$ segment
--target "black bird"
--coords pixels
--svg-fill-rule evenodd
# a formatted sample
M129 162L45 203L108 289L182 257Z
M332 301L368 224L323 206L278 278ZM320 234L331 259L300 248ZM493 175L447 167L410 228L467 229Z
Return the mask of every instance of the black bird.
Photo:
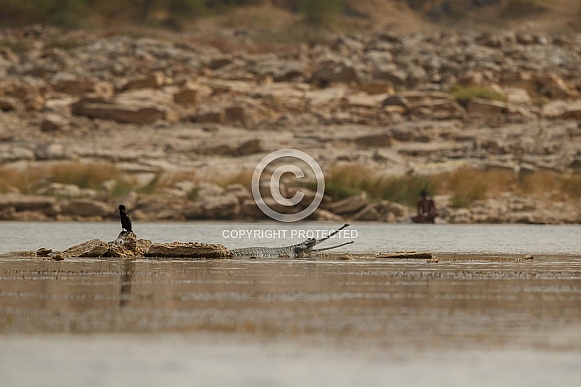
M125 211L126 211L125 206L123 205L119 205L119 209L121 222L122 228L125 231L129 232L133 232L132 229L132 224L130 219Z

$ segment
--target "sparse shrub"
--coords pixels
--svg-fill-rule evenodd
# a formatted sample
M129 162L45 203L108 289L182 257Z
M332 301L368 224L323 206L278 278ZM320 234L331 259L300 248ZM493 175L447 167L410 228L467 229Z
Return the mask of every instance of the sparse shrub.
M388 200L411 206L414 206L419 196L421 190L426 189L432 194L436 193L437 186L433 178L426 176L413 175L397 176L386 176L375 171L361 164L348 164L335 167L325 175L326 193L333 197L332 194L336 194L338 198L341 198L354 195L362 191L366 192L370 200Z
M40 167L39 170L43 172L47 179L53 182L65 184L73 184L79 186L80 188L101 189L104 182L111 180L117 180L121 178L121 173L113 164L103 164L89 163L85 164L71 163L63 163L48 167Z
M79 27L86 18L89 4L89 0L45 0L41 1L33 0L1 0L0 5L2 11L0 14L0 23L8 25L21 25L39 23L43 23L52 24L63 27L72 28Z
M326 182L325 187L325 195L329 196L335 201L359 194L361 191L360 189L336 183L337 182ZM316 187L314 186L310 188L316 189Z
M21 54L30 50L33 46L32 41L27 39L0 39L0 47L6 47L10 49L17 54Z
M148 194L152 194L162 189L167 188L173 188L177 183L186 181L195 182L198 180L195 171L167 172L160 171L155 174L155 175L148 183L138 189L138 193Z
M254 170L243 170L233 174L220 174L216 175L208 176L205 180L213 183L225 188L230 185L235 184L241 184L249 190L251 189L251 185L252 177Z
M510 171L487 171L477 170L470 168L461 168L449 174L443 174L437 177L441 190L451 195L452 205L456 207L465 207L476 200L482 200L492 196L498 195L503 192L513 189L516 177L514 173Z
M379 179L375 185L369 188L371 196L396 202L410 206L415 206L421 191L425 189L432 195L437 194L437 187L435 182L432 177L420 175L406 175L397 177L383 177Z
M110 194L116 197L122 197L135 190L135 184L127 179L125 178L120 177L116 179L116 180L112 190Z
M33 187L35 182L41 175L32 171L28 167L23 170L12 168L5 168L5 167L0 170L0 192L5 193L16 191L27 194L33 193Z
M485 99L502 101L506 101L506 96L503 94L490 88L482 86L472 85L465 86L459 85L454 85L449 91L460 104L465 107L467 106L469 101L474 98L480 98Z
M537 171L533 173L526 176L519 180L518 185L519 190L523 193L528 195L550 193L555 190L559 188L559 181L558 176L554 173L547 171Z
M328 26L332 19L338 15L342 10L344 5L342 0L297 0L299 12L304 16L304 21L311 26L320 27Z
M568 175L570 176L565 176L560 179L560 189L565 193L571 198L576 200L581 199L581 175Z
M24 169L4 168L0 168L0 192L10 192L16 190L22 193L29 194L34 194L40 189L51 183L59 183L76 185L81 188L88 188L100 191L104 190L104 183L110 181L115 181L112 194L124 194L134 189L134 184L126 179L116 167L110 164L92 163L83 164L73 163L63 163L50 166L28 166Z
M540 4L539 0L511 0L507 2L507 3L502 14L503 18L520 18L542 13L542 12L546 11L546 7Z

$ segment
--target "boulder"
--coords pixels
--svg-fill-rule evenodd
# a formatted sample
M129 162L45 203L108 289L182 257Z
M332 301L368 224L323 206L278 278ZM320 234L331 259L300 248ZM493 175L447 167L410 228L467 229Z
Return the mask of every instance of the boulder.
M478 98L472 98L468 103L466 110L468 114L503 114L506 110L506 104L503 102Z
M576 91L575 88L559 76L555 74L547 73L549 74L543 74L537 77L537 82L539 89L540 94L547 96L553 99L570 99L579 97L579 92Z
M561 118L566 119L581 120L581 101L579 101L575 104L568 105L566 109L562 114Z
M52 183L38 190L38 194L60 197L69 198L92 197L98 193L94 190L86 188L83 189L78 186L73 184Z
M408 77L408 73L404 70L400 68L394 63L387 63L378 66L376 70L374 75L374 79L379 80L384 80L388 81L393 84L396 89L400 89L405 87L407 83Z
M561 118L569 109L570 105L567 101L559 100L552 100L543 105L541 111L542 116L548 118Z
M53 259L63 259L79 257L99 257L106 256L109 250L109 243L103 241L98 239L93 239L74 246L70 247L62 252L53 254Z
M40 124L40 130L43 132L59 132L67 130L70 126L68 121L60 115L54 114L48 114Z
M389 147L392 141L392 137L390 133L379 133L375 134L371 134L358 137L354 139L355 144L359 147L363 148L374 147Z
M251 198L251 194L247 188L243 185L238 183L234 184L231 184L226 187L226 193L229 194L233 195L237 197L240 203L242 203L246 200Z
M74 155L70 148L66 145L61 143L51 143L47 144L39 144L34 152L36 160L64 160L73 159Z
M23 107L22 106L21 102L14 98L6 96L2 96L4 97L0 97L0 111L6 112L19 110Z
M11 63L16 64L20 62L20 58L13 50L8 47L1 47L0 50L0 59L4 60Z
M192 116L191 121L199 123L223 123L225 120L225 112L222 110L215 111L209 111L201 112Z
M94 200L86 199L79 199L73 200L63 206L62 211L63 215L80 216L96 216L105 217L111 213L111 208L106 203Z
M351 220L356 221L380 221L390 223L394 223L399 219L407 218L409 215L409 210L403 205L385 200L383 200L378 202L370 204L366 206L351 217Z
M199 202L199 205L202 210L202 217L206 219L230 219L238 217L241 209L238 197L232 194L226 194L221 196L211 197L207 197Z
M391 82L378 80L379 81L368 82L370 83L364 83L356 85L357 90L364 92L370 95L385 94L390 94L396 92Z
M65 79L63 80L57 81L51 85L54 90L61 93L74 96L84 96L82 95L93 93L101 95L113 95L113 86L106 82L88 79Z
M435 100L429 100L416 103L411 106L408 113L412 116L419 118L442 120L451 120L464 118L465 114L464 108L454 101L448 100L437 99Z
M201 95L199 90L190 88L187 88L176 91L173 95L173 99L175 103L182 104L198 104L201 99Z
M312 75L312 81L317 82L325 83L325 84L334 82L341 83L349 83L358 81L360 77L356 69L353 64L346 60L338 60L327 59L318 63L315 68Z
M383 107L388 106L399 106L405 109L406 110L409 108L410 104L408 100L405 97L397 95L390 95L382 101L382 105Z
M16 211L34 211L42 213L49 216L53 216L59 212L60 210L57 199L53 197L30 195L4 194L0 194L0 211L5 209L12 208Z
M208 182L200 182L196 187L197 192L197 196L199 200L211 199L211 198L225 194L225 189L222 187L216 184Z
M14 143L4 144L0 144L0 163L4 163L9 162L26 160L29 161L35 159L34 151L25 146L20 146Z
M153 243L149 248L145 255L146 257L165 258L190 258L204 259L221 258L232 258L232 253L225 247L218 244L210 244L195 242L173 242L171 243Z
M163 74L156 72L154 73L137 77L128 81L119 88L124 91L141 89L150 88L155 89L159 87L163 84L164 79Z
M106 255L113 257L143 257L148 251L152 244L151 240L137 239L136 233L131 232L121 231L116 240L112 242L108 243L109 249Z
M232 155L236 157L249 155L261 152L262 151L261 142L259 139L252 139L244 142L237 147L233 150Z
M361 194L352 196L338 201L330 204L327 209L333 213L342 215L345 214L354 213L360 210L368 204L366 193L362 192Z
M145 124L149 124L159 120L167 119L168 113L166 108L152 102L144 101L128 101L120 102L114 99L97 97L86 97L81 99L71 107L74 115L85 116L94 119L110 120L121 123Z
M344 218L329 211L319 208L317 208L311 216L312 219L316 221L327 221L340 222L344 221Z
M226 107L224 110L224 121L228 123L237 122L244 122L245 118L245 110L243 107L239 106L229 106L231 107Z

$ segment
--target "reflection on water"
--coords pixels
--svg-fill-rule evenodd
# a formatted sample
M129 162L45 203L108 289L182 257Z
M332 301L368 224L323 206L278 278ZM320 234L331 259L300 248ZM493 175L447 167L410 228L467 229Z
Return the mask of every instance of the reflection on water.
M581 350L581 259L572 257L541 257L531 261L445 261L429 264L424 261L316 260L200 260L196 261L114 260L84 260L59 262L25 259L5 259L0 264L0 329L2 333L15 332L197 332L254 335L261 337L284 337L302 340L324 337L330 342L354 342L358 345L401 346L437 346L522 345Z
M581 266L579 228L575 226L446 226L357 224L351 227L359 232L355 243L339 250L353 252L428 250L436 252L440 262L420 260L376 260L370 256L341 261L323 257L304 259L222 260L84 259L57 261L3 255L0 259L0 373L7 385L66 385L65 376L71 385L213 385L297 385L509 385L513 386L578 385L581 348ZM32 250L42 246L60 249L93 238L114 239L118 224L0 223L1 251ZM260 223L144 224L135 227L140 237L160 241L201 241L222 243L229 247L288 245L298 240L225 240L223 231L243 228L303 227L333 229L338 225L312 223L295 226ZM534 254L533 260L519 260L515 254Z

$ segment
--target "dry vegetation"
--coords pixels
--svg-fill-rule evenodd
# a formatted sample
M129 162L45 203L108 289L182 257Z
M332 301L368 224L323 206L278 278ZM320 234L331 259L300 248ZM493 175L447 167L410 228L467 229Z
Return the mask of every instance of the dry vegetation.
M136 25L140 26L161 27L174 30L193 28L203 30L213 27L229 27L237 29L268 30L273 38L287 39L298 31L297 39L312 33L301 31L303 26L344 31L349 29L398 31L403 32L424 31L442 28L522 28L556 32L569 31L579 31L581 27L581 5L578 0L555 0L550 2L539 0L504 0L490 1L454 0L223 0L44 0L0 0L0 26L19 26L37 23L50 24L66 28L87 28L94 29Z
M90 189L100 192L105 192L115 196L121 196L133 191L146 195L163 193L164 189L173 188L178 184L184 182L198 183L205 182L216 184L224 188L232 184L241 184L249 189L253 171L247 170L232 173L216 174L205 176L198 176L195 171L165 172L158 172L147 184L141 184L135 179L124 173L113 164L99 163L59 163L48 166L38 165L33 166L29 165L25 169L6 167L0 167L0 193L12 193L37 194L52 183L75 185L83 189ZM187 197L195 199L196 192L194 188Z
M427 176L415 175L409 175L396 177L382 175L372 171L364 165L346 164L331 169L326 175L327 194L335 199L341 199L365 191L371 199L385 199L412 206L423 188L432 194L450 195L452 205L456 207L465 207L474 201L490 198L498 198L503 193L507 192L557 200L579 200L581 196L581 176L575 175L560 175L546 171L538 171L521 177L510 171L488 170L478 170L470 168L461 168L453 172Z
M432 194L449 195L451 199L451 205L455 207L465 207L470 205L473 201L499 197L505 192L562 201L581 200L581 175L560 175L546 171L539 171L520 177L513 172L501 170L478 170L470 168L461 168L453 172L434 175L415 175L393 176L377 173L365 165L357 164L341 164L328 169L325 174L326 194L336 201L365 191L371 201L382 200L389 200L410 206L414 205L420 191L425 189ZM232 184L241 184L249 190L253 170L245 170L230 174L215 174L207 176L199 176L194 171L166 172L156 174L148 183L144 185L129 177L112 164L83 163L62 163L49 166L29 166L23 170L4 167L0 169L0 193L16 193L37 194L52 183L70 184L85 189L90 189L116 197L125 195L132 191L137 192L142 195L163 195L167 189L171 189L185 182L191 183L192 187L186 195L186 199L195 200L198 192L197 184L204 182L216 184L225 188Z

